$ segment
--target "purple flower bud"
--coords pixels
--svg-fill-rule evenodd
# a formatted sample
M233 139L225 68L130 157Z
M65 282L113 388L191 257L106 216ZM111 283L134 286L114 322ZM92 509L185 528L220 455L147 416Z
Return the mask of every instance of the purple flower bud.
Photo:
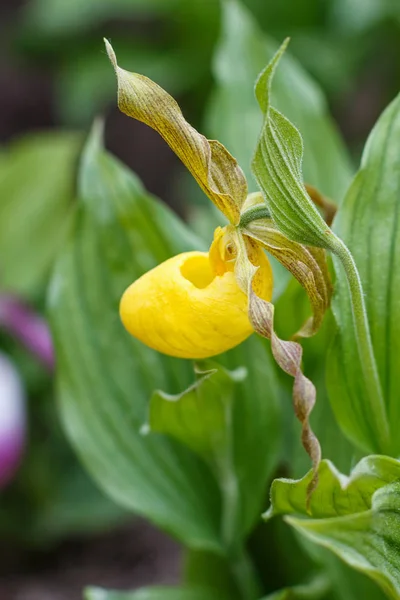
M5 354L0 353L0 489L4 487L13 477L19 465L22 455L25 443L26 431L26 406L24 388L18 372L12 362L7 358Z

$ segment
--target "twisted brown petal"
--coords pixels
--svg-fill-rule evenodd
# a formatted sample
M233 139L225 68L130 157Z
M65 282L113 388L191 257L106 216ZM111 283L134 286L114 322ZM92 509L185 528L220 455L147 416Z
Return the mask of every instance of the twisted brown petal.
M300 337L309 337L315 334L322 322L325 312L329 306L332 290L329 273L327 266L325 252L322 248L309 247L288 239L283 233L276 229L271 219L260 219L251 222L243 229L243 233L250 237L261 245L290 271L304 288L309 298L314 315L307 321L296 335Z
M239 222L241 208L247 196L247 184L244 174L236 161L222 144L214 140L208 140L189 124L185 119L176 101L164 90L151 80L142 75L128 72L118 66L115 54L109 42L105 40L108 55L117 75L118 85L118 106L122 112L148 125L159 133L192 174L202 189L233 225Z
M240 232L236 230L233 234L237 251L235 270L236 278L240 286L248 295L248 309L249 319L254 330L260 335L270 340L273 355L278 365L288 374L294 377L293 398L295 413L302 426L302 442L304 447L311 459L315 475L309 487L309 498L317 483L317 470L321 457L320 445L310 426L309 417L316 400L316 390L311 381L301 371L302 348L298 342L281 340L274 331L274 306L269 302L259 297L254 282L259 271L251 261L249 254L253 252L254 248Z
M313 384L301 371L302 347L297 342L281 340L274 331L274 306L270 303L261 299L251 290L249 297L249 317L254 330L260 335L270 340L273 355L280 368L294 378L293 393L293 400L295 413L302 426L302 442L304 447L311 459L314 472L314 477L309 486L308 491L309 497L317 483L317 471L321 458L321 450L319 442L312 430L309 421L310 414L316 401L316 391Z

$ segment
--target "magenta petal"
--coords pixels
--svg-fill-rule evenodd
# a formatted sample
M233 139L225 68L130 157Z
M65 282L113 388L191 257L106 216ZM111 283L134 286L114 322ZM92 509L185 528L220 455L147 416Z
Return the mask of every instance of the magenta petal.
M4 294L0 296L0 326L23 344L31 352L51 371L54 366L54 356L52 340L48 326L46 322L30 308L14 296Z
M24 450L26 434L26 406L24 388L18 372L12 362L2 353L0 353L0 488L4 487L13 477L19 465Z

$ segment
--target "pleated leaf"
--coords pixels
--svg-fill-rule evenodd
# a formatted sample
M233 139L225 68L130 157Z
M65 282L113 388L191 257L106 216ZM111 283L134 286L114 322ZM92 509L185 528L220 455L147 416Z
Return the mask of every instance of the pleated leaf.
M101 149L100 132L95 131L85 151L79 181L81 201L74 229L56 269L50 293L50 311L57 352L61 412L68 435L89 471L103 490L125 507L146 516L165 529L171 531L189 546L220 550L220 492L206 464L181 444L157 433L144 436L139 431L148 416L148 402L154 390L160 388L171 394L178 394L192 382L191 363L159 355L130 337L119 322L118 306L121 293L135 278L177 252L193 249L204 249L203 244L164 206L147 195L133 174ZM233 458L240 491L240 520L238 532L244 535L259 517L268 480L278 458L280 439L279 414L279 390L269 350L262 340L252 337L219 360L232 371L245 364L249 379L235 384L231 432L234 447Z
M222 498L222 537L227 548L240 547L242 540L241 498L240 481L235 468L233 430L232 426L233 418L234 388L237 382L245 380L247 374L244 368L231 372L221 367L214 361L203 361L196 366L197 381L179 395L170 395L159 391L154 393L150 401L148 430L169 435L190 448L208 463L220 486Z
M307 495L307 488L314 475L311 471L301 480L275 480L271 492L271 506L265 515L266 519L278 514L286 514L286 521L311 541L332 551L353 568L372 578L390 598L396 599L400 598L400 462L385 456L370 456L361 460L348 477L338 472L330 461L322 461L319 468L319 482L309 501Z
M118 307L121 294L128 285L145 271L177 252L200 247L202 243L192 235L167 208L147 195L134 175L101 149L101 133L97 127L92 134L83 156L79 182L80 206L72 233L55 270L50 293L50 313L57 354L58 389L62 419L69 437L88 470L101 488L122 506L147 517L191 546L220 550L219 531L219 494L215 482L206 466L188 450L164 436L143 436L139 431L146 418L148 399L156 386L176 392L190 384L190 363L162 356L145 347L125 332L119 319Z
M390 452L397 456L400 450L400 438L398 434L400 423L400 405L399 401L400 379L400 202L400 97L398 96L383 113L373 130L365 147L359 172L355 178L334 223L334 229L345 242L353 255L361 277L375 357L384 399L386 415L390 430ZM347 283L341 266L335 261L337 279L333 307L338 326L338 334L328 360L328 385L331 402L337 418L347 436L358 446L366 451L373 452L379 449L378 441L375 431L376 420L364 398L368 392L362 373L362 366L358 355Z
M269 210L274 221L278 227L288 238L301 243L325 248L329 247L332 233L316 207L311 200L303 183L302 162L304 148L301 135L297 128L281 113L271 105L271 87L275 71L288 43L287 39L281 46L265 69L261 73L257 81L255 91L257 99L264 118L260 136L252 163L252 169L257 182L263 193Z

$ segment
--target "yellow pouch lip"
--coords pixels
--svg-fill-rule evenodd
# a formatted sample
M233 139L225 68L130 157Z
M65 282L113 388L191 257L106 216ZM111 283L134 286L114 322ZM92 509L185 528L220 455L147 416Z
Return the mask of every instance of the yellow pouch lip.
M182 275L181 268L188 259L201 258L208 260L208 253L192 251L175 256L146 273L132 284L121 297L120 314L122 322L129 333L150 347L165 354L183 358L199 359L217 355L236 346L249 336L253 331L247 315L247 297L238 286L233 272L227 272L221 276L216 275L207 287L199 288Z

